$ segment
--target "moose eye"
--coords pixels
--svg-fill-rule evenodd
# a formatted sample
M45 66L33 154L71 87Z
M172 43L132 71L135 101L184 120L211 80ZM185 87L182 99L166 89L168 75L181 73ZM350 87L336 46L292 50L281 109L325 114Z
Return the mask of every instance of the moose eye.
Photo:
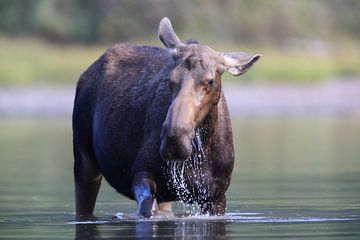
M213 79L209 79L211 80L208 80L205 86L206 91L210 91L212 88L213 90L213 88L215 84L215 80Z
M215 84L215 80L214 79L210 79L208 82L209 87L210 86L213 86Z

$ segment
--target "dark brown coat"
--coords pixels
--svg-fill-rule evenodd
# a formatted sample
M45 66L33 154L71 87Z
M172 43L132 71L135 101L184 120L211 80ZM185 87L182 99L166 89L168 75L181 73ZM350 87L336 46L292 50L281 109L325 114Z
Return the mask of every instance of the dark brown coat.
M170 210L167 202L180 200L191 203L197 202L204 213L223 214L226 206L225 192L229 185L234 162L234 153L230 120L225 98L221 88L221 75L226 69L236 76L242 74L258 59L259 55L252 56L241 53L219 53L206 46L195 43L182 43L174 32L168 19L164 18L159 25L159 36L167 49L148 46L140 46L123 43L113 46L83 73L78 82L74 106L73 119L74 165L77 218L91 218L102 176L120 193L139 202L139 216L150 217L153 213L152 208L157 202L158 210Z

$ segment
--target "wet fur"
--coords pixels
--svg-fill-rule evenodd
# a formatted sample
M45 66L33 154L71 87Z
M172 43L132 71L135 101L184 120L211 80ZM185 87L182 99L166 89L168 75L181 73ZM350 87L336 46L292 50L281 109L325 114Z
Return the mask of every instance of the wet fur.
M84 72L78 82L74 106L73 119L74 169L77 204L77 214L83 216L91 215L93 211L102 176L120 193L131 199L135 199L133 186L134 182L139 181L140 186L144 180L150 187L158 203L179 200L169 174L169 164L162 159L159 154L161 129L171 102L172 98L168 85L168 74L176 65L167 50L158 47L142 46L127 44L118 44L111 48ZM210 110L202 125L206 133L202 135L203 145L207 162L204 171L209 181L211 189L203 206L203 210L212 214L223 214L226 205L225 192L229 185L234 161L234 155L231 126L225 98L221 89L219 102ZM192 181L191 176L186 176L188 185L197 188L196 183Z

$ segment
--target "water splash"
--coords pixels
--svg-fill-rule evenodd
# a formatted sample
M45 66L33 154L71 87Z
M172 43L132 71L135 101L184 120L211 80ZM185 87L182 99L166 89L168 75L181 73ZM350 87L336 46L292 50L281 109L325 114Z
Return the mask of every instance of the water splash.
M221 216L197 215L193 215L182 213L183 214L165 215L155 215L149 218L140 218L137 214L133 213L122 213L120 212L115 214L114 218L109 219L108 217L106 221L102 220L96 221L72 221L67 224L101 224L110 223L118 221L131 222L161 222L165 221L172 222L197 222L201 221L208 222L225 222L248 223L303 223L326 222L349 221L356 221L359 219L355 217L343 216L338 216L336 213L330 212L328 214L324 215L317 213L313 213L313 216L307 215L309 216L296 217L293 213L289 213L281 215L275 215L266 213L258 212L228 212Z
M169 186L175 189L177 197L182 203L183 209L184 212L191 215L201 215L201 206L205 204L209 201L210 189L210 176L209 167L211 164L206 157L203 146L203 139L206 129L202 126L195 130L195 136L191 143L192 143L192 154L189 159L183 162L168 162L168 170L170 177L170 181Z

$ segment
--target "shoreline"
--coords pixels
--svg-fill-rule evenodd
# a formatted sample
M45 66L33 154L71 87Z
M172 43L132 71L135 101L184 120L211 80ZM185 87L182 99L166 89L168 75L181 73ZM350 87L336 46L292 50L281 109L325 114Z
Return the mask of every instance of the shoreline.
M297 85L281 84L273 85L245 84L241 83L237 85L231 84L224 84L223 89L228 105L231 117L310 117L314 116L343 117L360 117L360 79L349 80L345 79L326 82L322 84L301 86ZM46 117L63 118L67 118L71 117L75 88L70 86L37 86L24 88L10 87L0 87L0 118L21 118L25 117L36 118Z

